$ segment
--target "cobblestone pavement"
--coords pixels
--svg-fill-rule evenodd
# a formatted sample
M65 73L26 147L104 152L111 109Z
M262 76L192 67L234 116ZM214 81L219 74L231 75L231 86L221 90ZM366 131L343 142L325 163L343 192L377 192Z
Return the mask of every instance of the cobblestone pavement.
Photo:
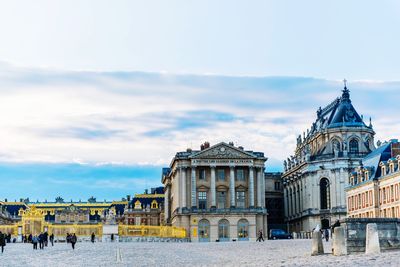
M131 266L339 266L400 266L400 251L387 252L376 255L366 255L362 254L338 257L333 256L330 252L331 248L330 243L324 242L326 255L310 257L311 249L311 240L272 240L260 243L252 242L206 243L78 243L74 252L68 244L57 244L53 247L48 247L43 250L33 251L31 244L8 244L5 248L5 253L0 256L0 266Z

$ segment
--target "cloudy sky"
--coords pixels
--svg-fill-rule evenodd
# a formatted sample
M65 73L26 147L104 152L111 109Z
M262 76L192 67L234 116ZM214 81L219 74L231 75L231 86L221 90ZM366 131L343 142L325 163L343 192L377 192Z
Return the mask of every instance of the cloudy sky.
M0 1L0 182L2 186L0 198L17 199L28 196L32 200L52 200L59 194L66 199L85 200L93 195L99 199L117 199L160 184L161 167L168 166L174 154L189 147L197 149L202 142L231 141L246 148L265 152L268 159L267 170L280 171L282 159L292 153L297 135L307 130L315 118L317 108L328 104L341 94L343 77L348 79L354 105L367 122L371 115L377 141L399 137L400 121L397 115L400 92L400 60L398 31L400 24L400 5L398 1L335 1L333 5L316 1L223 1L113 1L53 1Z

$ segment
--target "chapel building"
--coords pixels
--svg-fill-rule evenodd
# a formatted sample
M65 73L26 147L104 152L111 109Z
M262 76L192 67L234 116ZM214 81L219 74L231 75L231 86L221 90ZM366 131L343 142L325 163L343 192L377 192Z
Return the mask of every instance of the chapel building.
M294 155L284 161L284 172L282 177L284 188L285 220L290 232L311 231L317 224L326 229L337 220L346 217L346 201L345 188L350 175L364 157L375 149L374 142L374 132L371 122L367 126L353 106L350 97L350 93L345 83L342 95L324 108L319 108L317 112L317 118L308 131L297 137L297 144Z

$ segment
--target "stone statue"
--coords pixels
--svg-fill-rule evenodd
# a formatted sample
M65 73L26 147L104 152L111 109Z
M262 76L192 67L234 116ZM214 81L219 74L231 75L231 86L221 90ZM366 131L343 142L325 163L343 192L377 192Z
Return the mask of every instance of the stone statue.
M287 163L287 162L285 159L283 165L284 163L284 170L287 171L287 166L288 168Z
M114 208L112 208L108 210L106 217L106 221L105 223L109 225L112 224L116 224L115 213L115 212Z

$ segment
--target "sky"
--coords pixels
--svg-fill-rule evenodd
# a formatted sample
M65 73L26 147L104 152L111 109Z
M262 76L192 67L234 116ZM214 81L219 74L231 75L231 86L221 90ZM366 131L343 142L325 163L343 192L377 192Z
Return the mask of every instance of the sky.
M51 200L60 195L65 199L86 200L92 195L98 199L117 200L129 194L140 193L146 188L160 186L161 168L168 165L176 152L190 147L196 150L205 140L213 144L232 141L246 149L265 152L268 158L267 171L281 171L283 159L293 152L297 135L308 129L315 118L318 107L327 105L341 94L343 78L347 78L353 104L366 121L371 117L378 141L399 137L400 121L397 117L400 79L399 27L400 23L400 2L396 1L192 1L43 1L0 1L0 182L2 189L0 199Z

